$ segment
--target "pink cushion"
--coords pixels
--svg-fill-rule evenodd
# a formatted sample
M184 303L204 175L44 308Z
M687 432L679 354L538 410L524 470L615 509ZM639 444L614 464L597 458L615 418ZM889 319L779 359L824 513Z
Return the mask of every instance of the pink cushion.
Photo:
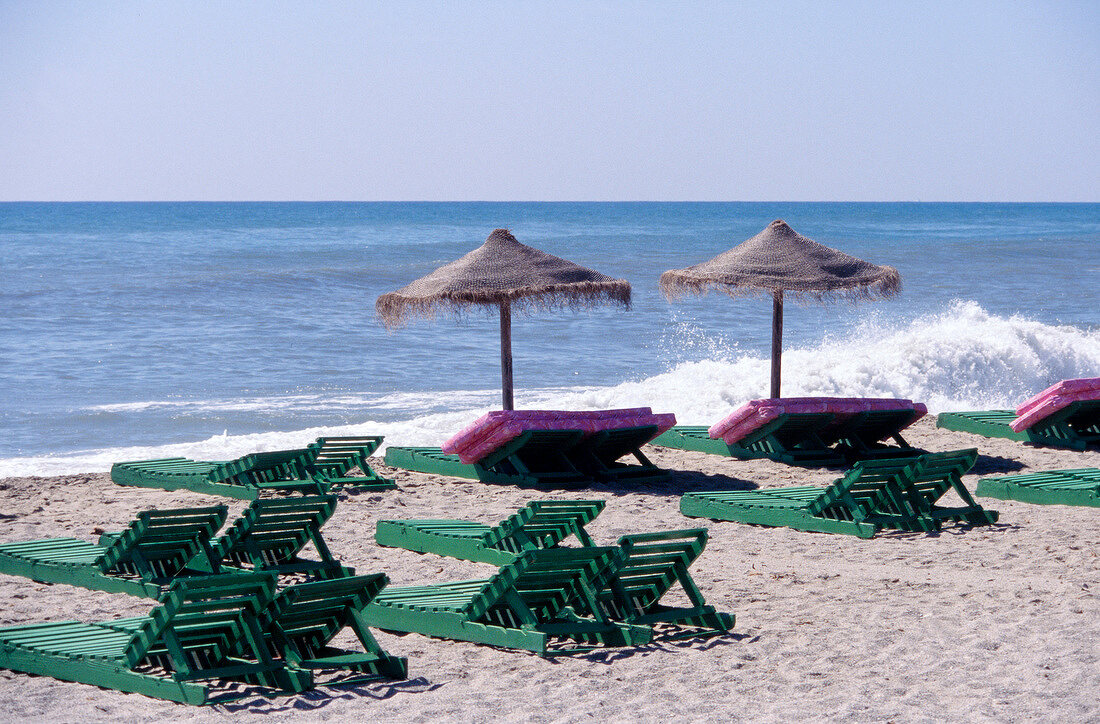
M914 415L899 431L912 424L928 413L926 405L904 399L882 398L856 398L804 397L800 398L779 398L754 400L747 403L716 424L709 428L709 436L714 439L721 439L728 444L735 444L751 433L783 414L831 413L842 419L866 411L914 409Z
M526 410L504 411L492 411L478 419L444 443L442 447L444 453L457 454L463 463L476 462L516 437L529 430L579 430L588 435L604 430L656 425L658 429L655 436L664 432L676 423L673 414L654 414L649 407L624 409L588 411Z
M1048 388L1025 402L1016 410L1017 418L1010 423L1010 427L1016 432L1020 432L1074 402L1100 399L1100 378L1084 378L1062 381Z

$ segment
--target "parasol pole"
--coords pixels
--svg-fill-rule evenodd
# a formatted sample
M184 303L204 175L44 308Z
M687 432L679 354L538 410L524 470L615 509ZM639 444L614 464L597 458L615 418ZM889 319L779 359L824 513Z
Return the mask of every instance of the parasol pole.
M780 398L780 396L783 315L783 291L780 289L773 292L773 314L771 360L771 375L770 398Z
M509 301L505 301L500 304L501 365L502 383L502 410L514 410L513 393L513 377L511 343L511 314Z

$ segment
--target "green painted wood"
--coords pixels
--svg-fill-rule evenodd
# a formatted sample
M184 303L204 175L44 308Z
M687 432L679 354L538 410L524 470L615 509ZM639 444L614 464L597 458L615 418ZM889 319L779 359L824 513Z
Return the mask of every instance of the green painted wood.
M859 462L844 476L825 488L804 487L753 491L724 491L691 493L682 495L680 509L684 515L818 532L845 533L868 539L883 528L917 531L939 530L945 520L980 525L996 523L998 512L985 510L975 502L961 482L961 476L976 462L977 450L970 449L894 460L872 460ZM949 490L955 490L965 505L951 508L938 506L937 501Z
M257 684L275 691L301 691L304 680L271 658L260 632L257 614L272 603L274 595L273 576L243 575L193 577L174 584L148 616L90 624L73 621L0 628L0 667L191 704L206 704L219 700L202 681L229 679Z
M902 410L883 410L867 411L837 419L819 433L823 442L845 457L849 463L873 459L894 459L925 454L926 450L915 448L905 441L900 432L914 416L914 409ZM890 439L894 444L884 443L883 439Z
M597 500L555 501L533 501L512 516L494 526L459 520L381 520L377 522L375 540L381 545L499 565L511 563L525 551L556 546L570 536L575 536L582 545L593 545L584 527L604 509L605 501Z
M86 588L155 598L160 595L163 586L175 577L191 571L212 571L218 566L209 540L226 519L228 507L221 505L212 507L144 511L121 533L104 535L95 543L68 538L0 544L0 573L26 577L40 582L66 584Z
M596 606L593 584L606 568L616 561L617 549L596 547L574 548L560 547L528 551L511 563L501 568L493 578L415 586L385 588L364 610L365 621L373 627L533 651L542 655L586 651L595 646L621 646L645 643L652 638L652 630L648 627L610 621ZM594 615L586 617L577 616L569 604L578 599L588 601ZM550 641L563 637L582 644L551 651Z
M1100 469L1090 468L1056 470L1020 475L988 477L979 480L975 495L981 497L987 497L1038 504L1100 507Z
M505 444L476 463L470 464L462 463L458 456L446 454L438 447L390 447L386 449L385 462L389 466L413 471L471 479L489 483L506 484L529 488L583 488L595 481L592 475L581 471L567 453L585 437L581 431L554 430L549 431L527 431Z

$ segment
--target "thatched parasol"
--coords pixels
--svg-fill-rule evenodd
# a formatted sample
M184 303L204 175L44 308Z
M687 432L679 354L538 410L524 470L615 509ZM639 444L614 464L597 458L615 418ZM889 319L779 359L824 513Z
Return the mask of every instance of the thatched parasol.
M502 398L504 410L513 410L511 338L511 310L530 311L562 307L583 308L603 303L618 303L629 309L632 289L627 281L610 277L520 243L507 229L495 229L481 247L394 292L380 296L376 302L376 309L387 328L396 327L413 318L433 318L442 312L458 315L470 307L499 308L501 343Z
M671 301L687 292L702 294L713 288L734 296L769 293L773 295L773 321L771 383L771 398L779 398L782 342L783 292L792 290L797 298L821 301L842 298L854 300L891 297L901 290L900 274L892 267L875 265L822 245L797 233L782 220L775 220L757 235L708 261L683 269L665 271L660 278L661 289Z

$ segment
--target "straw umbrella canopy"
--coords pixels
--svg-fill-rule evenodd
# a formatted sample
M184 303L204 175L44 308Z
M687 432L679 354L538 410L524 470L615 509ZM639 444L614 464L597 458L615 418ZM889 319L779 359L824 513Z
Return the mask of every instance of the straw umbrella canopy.
M386 327L392 329L414 318L433 318L442 312L457 316L472 308L499 309L501 345L502 401L504 410L514 409L513 394L511 340L511 315L513 310L529 312L560 307L585 308L603 304L618 304L629 309L631 298L630 284L522 244L506 229L498 228L491 233L481 247L394 292L382 295L376 300L376 309Z
M687 293L704 294L713 288L733 297L769 293L773 296L773 315L771 365L771 398L780 397L780 381L784 291L794 292L797 299L823 302L844 298L855 300L893 297L901 288L900 275L894 267L875 265L820 244L797 233L782 220L775 220L758 234L708 261L685 268L666 271L660 278L661 289L671 301Z

